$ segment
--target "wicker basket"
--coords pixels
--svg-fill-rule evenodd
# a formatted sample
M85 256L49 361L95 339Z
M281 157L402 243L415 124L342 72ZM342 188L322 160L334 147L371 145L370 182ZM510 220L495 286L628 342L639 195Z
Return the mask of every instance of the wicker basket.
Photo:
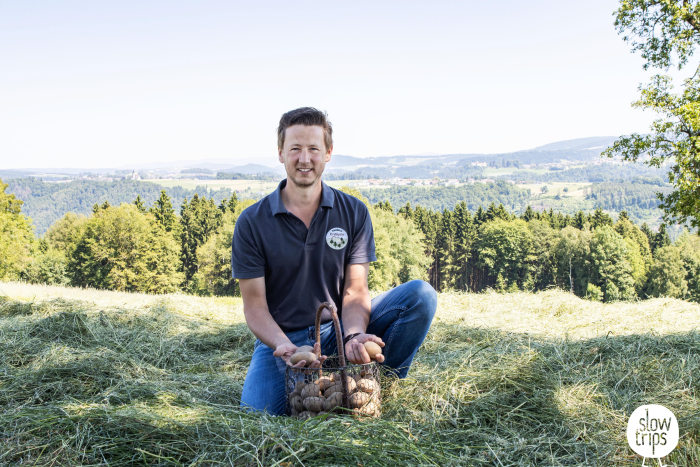
M381 413L381 378L380 369L376 362L357 365L346 365L341 327L335 307L331 303L325 302L318 308L316 318L316 342L320 343L320 320L323 309L328 309L331 314L336 333L338 352L338 356L327 358L321 368L295 368L287 366L285 376L286 414L302 418L307 418L326 413L350 414L356 417L379 417Z

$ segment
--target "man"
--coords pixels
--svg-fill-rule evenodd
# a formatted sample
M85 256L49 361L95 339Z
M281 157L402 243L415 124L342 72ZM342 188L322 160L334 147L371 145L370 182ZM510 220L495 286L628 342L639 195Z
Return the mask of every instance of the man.
M279 161L284 164L288 177L279 184L277 190L243 212L237 221L232 244L232 277L239 279L246 322L257 339L242 393L241 405L278 415L285 411L284 373L290 358L299 345L315 345L315 312L323 301L335 303L342 322L346 358L352 363L369 363L370 359L362 343L372 341L383 347L383 354L376 359L400 377L405 377L414 356L426 335L436 309L436 292L424 281L411 281L370 300L367 280L369 263L376 260L372 225L368 210L360 200L325 185L321 179L325 164L332 159L332 126L324 113L312 108L301 108L283 114L278 129ZM327 356L337 353L335 331L329 314L324 310L321 328L321 358L312 364L318 367ZM305 366L304 360L295 366Z

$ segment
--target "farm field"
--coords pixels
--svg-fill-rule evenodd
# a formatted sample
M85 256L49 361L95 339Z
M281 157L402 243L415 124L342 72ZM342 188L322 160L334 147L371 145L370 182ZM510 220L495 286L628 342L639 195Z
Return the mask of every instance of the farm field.
M523 184L519 184L516 186L527 189L530 189L532 194L536 197L540 197L544 198L548 197L552 198L556 196L559 190L561 190L561 195L569 197L583 197L584 193L583 188L592 186L592 183L587 182L583 183L565 182L549 182L547 183ZM541 195L541 190L543 186L548 186L548 193ZM568 188L568 192L564 192L564 188Z
M627 446L625 431L628 415L642 403L658 403L672 409L680 423L681 444L664 462L680 466L700 465L700 408L697 375L700 370L700 305L672 299L607 304L585 301L563 291L504 294L440 293L437 316L406 380L383 381L384 413L380 419L354 421L341 418L321 418L305 421L247 413L239 409L239 397L255 340L245 325L240 298L202 298L179 294L159 296L0 282L0 466L148 465L171 466L215 465L312 466L437 465L441 466L574 465L640 466L642 461Z

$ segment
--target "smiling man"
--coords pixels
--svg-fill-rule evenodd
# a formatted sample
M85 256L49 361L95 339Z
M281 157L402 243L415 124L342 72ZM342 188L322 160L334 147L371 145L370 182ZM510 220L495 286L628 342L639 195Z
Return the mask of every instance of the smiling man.
M237 221L232 244L232 277L239 279L246 323L257 338L243 389L241 405L278 415L285 412L284 372L291 356L300 345L314 345L316 310L322 302L330 301L336 305L342 324L346 357L352 363L369 363L370 359L362 344L370 340L385 348L377 360L400 377L405 377L415 354L426 336L436 309L436 292L424 281L411 281L371 299L367 282L369 263L376 260L372 223L367 207L358 199L328 186L321 179L326 163L331 160L333 146L331 125L324 113L308 107L284 113L278 127L278 159L285 167L287 178L280 183L277 190L243 212ZM336 339L330 315L325 311L321 321L321 358L312 365L319 366L327 356L337 353ZM305 366L303 360L295 366Z

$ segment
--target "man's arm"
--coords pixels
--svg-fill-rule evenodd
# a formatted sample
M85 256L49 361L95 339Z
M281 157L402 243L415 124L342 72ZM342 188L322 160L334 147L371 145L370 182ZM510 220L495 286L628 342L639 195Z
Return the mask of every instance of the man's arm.
M273 356L282 358L289 365L289 360L297 348L289 339L274 320L270 314L266 299L265 278L261 277L250 279L239 279L239 284L243 301L246 323L255 336L268 347L275 350ZM309 366L318 367L326 358L322 357ZM301 367L305 366L305 361L301 361L294 367ZM316 354L320 355L320 346Z
M342 308L344 336L359 333L356 337L349 341L345 347L346 358L352 363L369 363L371 360L362 344L367 341L372 341L384 347L383 341L376 336L365 333L369 322L371 310L371 301L369 293L367 280L368 276L369 262L346 265ZM384 359L384 355L379 355L376 360L381 363Z

